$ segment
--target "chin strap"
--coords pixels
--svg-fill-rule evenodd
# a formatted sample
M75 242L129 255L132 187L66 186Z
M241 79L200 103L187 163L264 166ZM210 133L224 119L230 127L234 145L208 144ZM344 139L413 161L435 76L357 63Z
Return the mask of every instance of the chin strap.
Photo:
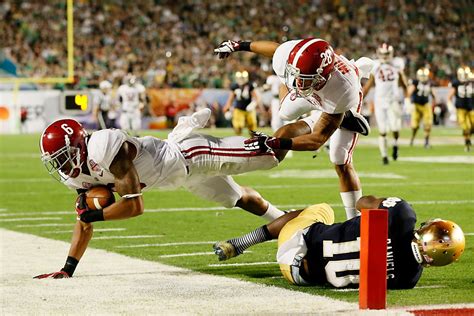
M418 243L414 241L411 242L411 247L415 260L420 264L424 263L423 262L423 259L420 251L418 245Z

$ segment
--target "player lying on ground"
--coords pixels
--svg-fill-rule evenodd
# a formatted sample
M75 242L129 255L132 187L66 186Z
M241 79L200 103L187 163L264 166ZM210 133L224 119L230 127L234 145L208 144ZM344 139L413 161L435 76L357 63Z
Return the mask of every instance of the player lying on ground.
M293 40L280 44L268 41L239 42L235 41L225 41L213 51L221 58L226 58L236 51L248 51L271 58L274 72L281 80L280 97L280 118L287 120L298 119L302 114L312 113L305 119L283 126L270 137L260 134L248 142L247 148L257 153L273 149L280 162L289 150L302 151L313 151L318 149L329 140L330 158L339 177L340 193L348 219L357 215L355 204L362 194L360 182L352 162L352 154L357 142L358 134L350 131L358 131L366 136L370 130L369 125L360 113L362 98L362 88L360 82L363 76L369 74L372 64L371 59L363 58L356 62L350 61L343 56L336 54L330 44L322 39L308 38L301 40ZM356 124L347 130L338 128L346 115L350 115Z
M210 109L204 109L188 117L181 118L177 126L170 134L166 141L150 136L139 138L129 136L121 130L109 129L94 132L89 135L78 122L68 119L56 121L46 128L41 137L40 143L42 159L50 174L58 178L67 186L78 191L79 195L76 202L76 209L79 219L75 226L68 258L63 269L59 272L38 276L59 278L72 276L75 268L85 251L93 233L92 222L125 219L143 214L144 210L142 191L153 187L184 188L198 196L229 208L237 206L270 221L285 213L264 199L260 194L251 188L238 185L229 175L276 167L279 163L272 151L259 154L250 153L244 149L244 137L232 137L220 138L194 133L196 129L204 127L210 116ZM85 201L85 190L97 185L106 185L114 189L122 198L101 210L89 210Z
M330 285L336 287L356 286L359 282L360 216L351 219L341 223L334 224L334 214L330 205L322 203L311 206L301 211L290 212L246 235L215 244L214 249L220 260L226 260L241 254L250 246L269 240L278 238L278 246L277 259L283 276L292 283L299 285ZM405 201L397 197L377 198L373 196L363 196L357 203L357 209L388 209L387 274L387 286L391 289L413 288L421 276L424 267L446 265L458 260L464 250L465 240L461 228L453 222L440 219L432 219L422 224L419 229L415 230L416 216L412 207Z

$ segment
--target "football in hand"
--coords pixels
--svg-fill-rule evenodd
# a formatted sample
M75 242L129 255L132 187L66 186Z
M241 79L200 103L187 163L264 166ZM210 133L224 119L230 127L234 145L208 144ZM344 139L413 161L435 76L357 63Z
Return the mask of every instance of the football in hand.
M87 205L90 210L100 210L110 205L115 202L115 198L113 192L106 186L96 186L89 189L86 193L86 201Z

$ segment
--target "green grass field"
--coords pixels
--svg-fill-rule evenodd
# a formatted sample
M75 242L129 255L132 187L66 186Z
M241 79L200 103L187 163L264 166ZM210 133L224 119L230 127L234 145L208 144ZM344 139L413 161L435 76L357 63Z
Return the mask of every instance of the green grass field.
M448 162L440 163L430 162L397 161L383 167L376 145L376 130L367 138L362 137L354 156L355 165L360 175L364 193L382 196L399 196L412 203L417 212L419 221L434 217L450 218L462 227L466 235L466 251L459 262L444 268L426 269L416 289L388 292L388 306L399 306L474 302L474 270L473 261L474 223L471 218L474 213L474 168L472 153L463 152L462 140L458 129L435 129L434 134L434 147L429 150L401 145L400 157L437 158L448 157ZM227 239L250 231L264 223L261 219L238 209L224 209L215 204L200 199L183 190L171 191L153 191L145 193L145 215L125 221L101 222L94 225L96 229L118 229L114 231L95 232L95 237L126 235L161 235L153 237L130 239L92 239L90 246L131 256L178 266L207 273L227 276L355 302L358 298L357 291L343 292L328 288L290 286L282 278L275 260L276 243L267 243L253 247L250 252L222 264L212 254L212 242ZM54 180L48 175L39 158L38 135L25 135L9 136L1 135L0 143L0 227L53 239L69 241L76 216L74 210L75 193ZM336 221L342 221L345 217L338 191L338 181L326 153L322 151L313 159L313 153L295 153L294 157L285 161L277 169L235 176L238 183L256 188L265 198L281 208L290 208L322 202L330 203L336 211ZM232 130L206 130L202 132L219 136L231 135ZM63 257L57 259L58 267L51 267L52 271L61 267L66 257L66 252ZM159 244L182 242L195 244L155 246ZM470 159L470 163L459 163L454 157ZM40 224L64 224L61 226L28 226ZM224 265L236 263L262 263L254 265ZM401 134L405 142L410 131L406 130ZM165 132L151 134L165 138ZM178 254L194 254L187 256L171 256ZM80 264L76 273L81 274Z

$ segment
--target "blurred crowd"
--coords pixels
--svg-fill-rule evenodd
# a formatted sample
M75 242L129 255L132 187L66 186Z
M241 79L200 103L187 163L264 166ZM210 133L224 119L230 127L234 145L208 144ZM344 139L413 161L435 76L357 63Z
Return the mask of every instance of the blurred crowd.
M283 41L311 36L325 38L341 53L350 58L375 55L376 47L384 41L395 47L395 55L405 59L406 73L412 78L419 67L428 65L437 83L444 86L455 75L457 67L462 64L472 65L474 26L472 22L472 0L409 1L329 0L297 1L265 0L258 1L248 0L218 1L210 0L106 0L75 0L74 5L74 48L76 88L97 86L100 81L106 79L119 84L126 73L131 72L141 78L146 87L227 87L235 70L246 69L257 79L264 78L271 72L270 60L249 54L239 54L225 61L218 60L212 53L215 46L227 39ZM1 47L0 58L5 57L16 63L18 75L32 77L62 77L67 75L67 29L65 0L8 0L0 4L0 39Z

